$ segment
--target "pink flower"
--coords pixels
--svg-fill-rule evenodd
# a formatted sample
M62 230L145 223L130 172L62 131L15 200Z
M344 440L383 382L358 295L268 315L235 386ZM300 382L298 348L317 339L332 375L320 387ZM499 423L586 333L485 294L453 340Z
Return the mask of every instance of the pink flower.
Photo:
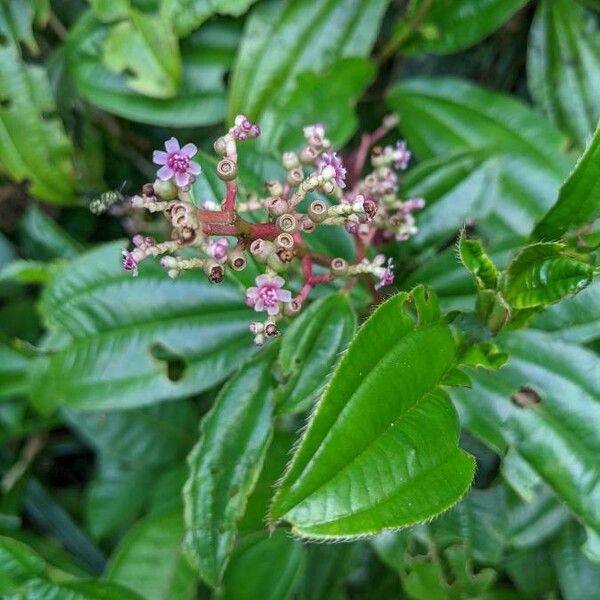
M340 188L345 188L345 184L346 170L343 166L342 162L335 152L331 153L323 153L316 164L320 174L324 175L329 179L334 179Z
M412 154L408 149L405 141L398 141L394 150L395 167L398 169L404 170L407 168L412 155Z
M258 312L265 310L271 317L280 311L280 303L288 303L291 299L291 292L282 288L285 282L283 278L279 276L271 276L264 274L257 276L256 281L257 287L249 287L246 293L246 303L250 306L254 307L254 310Z
M415 210L419 210L424 208L425 204L425 200L421 197L415 197L411 198L404 203L401 210L406 213L409 213Z
M128 250L124 249L122 252L122 264L124 269L132 272L135 277L138 273L138 262L134 254Z
M220 261L226 258L229 248L228 242L225 238L221 238L216 240L209 240L208 245L208 251L215 260Z
M180 148L180 144L176 138L172 137L164 143L166 151L156 150L153 154L153 162L158 165L163 165L157 172L157 177L164 181L171 180L174 176L177 187L183 187L189 185L193 180L194 177L200 174L201 170L200 165L190 160L197 152L197 148L194 144L189 143Z
M242 141L251 138L257 138L260 134L260 129L257 125L252 123L245 115L238 115L234 121L234 127L230 131L237 140Z
M394 266L392 258L388 258L385 267L380 266L375 270L375 274L380 278L377 284L375 284L375 289L377 290L385 286L393 284L394 280L394 275L393 268ZM383 255L378 255L373 262L375 264L383 265L385 258Z

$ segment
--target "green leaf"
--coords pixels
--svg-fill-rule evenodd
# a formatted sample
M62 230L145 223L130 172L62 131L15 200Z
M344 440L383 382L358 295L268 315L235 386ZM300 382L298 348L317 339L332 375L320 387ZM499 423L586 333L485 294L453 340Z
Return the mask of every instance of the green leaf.
M175 98L166 99L150 98L134 92L126 83L124 78L106 69L102 62L103 45L109 29L95 20L91 14L85 14L70 32L67 42L67 68L73 77L77 90L86 100L102 109L122 117L140 122L170 127L183 127L213 124L223 120L225 112L224 76L232 63L237 43L239 26L235 23L219 21L211 22L181 43L181 55L184 68L181 89Z
M181 59L177 39L168 22L158 16L147 15L130 9L129 20L119 22L110 29L105 41L103 61L106 67L116 73L127 73L126 84L134 91L153 98L166 99L174 97L180 87L182 76Z
M600 52L599 29L593 16L576 3L569 0L542 0L538 6L530 32L527 60L528 87L534 100L555 124L568 133L579 147L585 147L600 118Z
M56 204L69 204L74 200L74 176L71 162L72 148L61 123L54 114L56 108L45 70L39 66L24 63L14 43L0 44L0 163L2 171L17 182L31 181L30 193L34 196Z
M378 33L380 22L389 0L373 0L369 2L357 2L353 0L329 0L308 4L303 0L267 0L254 8L247 22L233 71L229 100L229 118L230 122L239 113L247 114L253 120L262 119L263 113L292 92L298 75L310 69L317 73L344 57L368 55Z
M375 67L369 60L358 58L343 58L327 68L325 72L318 74L312 71L306 71L298 74L295 86L291 90L289 96L281 96L281 101L273 106L261 119L261 135L258 142L262 148L292 150L302 146L305 142L302 132L305 125L318 122L325 126L327 136L335 147L342 147L356 130L358 123L354 110L355 103L375 77Z
M288 600L293 597L300 581L306 559L304 546L298 541L289 538L284 531L279 530L270 535L263 533L245 537L238 545L225 574L222 595L223 600Z
M59 267L57 264L38 261L26 260L16 260L0 270L0 282L10 281L25 284L44 284L48 282Z
M392 88L387 102L401 117L400 126L417 157L422 160L446 158L449 164L445 168L445 179L435 173L439 165L433 162L422 170L410 190L410 195L423 195L427 201L427 188L432 189L435 202L432 215L424 218L435 222L436 236L447 233L449 225L457 230L468 215L477 221L479 232L492 242L513 232L526 236L555 199L558 188L568 172L569 162L562 153L566 141L545 119L515 99L483 89L459 79L439 77L412 79ZM450 192L459 200L456 217L450 202ZM459 184L464 185L467 197L459 197ZM450 225L442 224L445 217Z
M213 408L202 420L199 440L189 457L189 476L184 489L186 535L185 544L187 552L203 579L213 587L220 582L235 542L238 521L243 516L247 500L259 476L272 433L272 391L274 382L270 371L274 353L270 350L247 364L222 388Z
M122 585L137 593L146 600L169 600L173 598L183 600L196 598L196 577L182 555L183 521L180 509L147 517L129 530L111 557L106 573L106 580Z
M32 26L34 21L39 17L45 17L39 11L41 7L36 7L36 2L33 0L4 0L0 5L0 33L13 39L14 41L25 44L30 53L38 55L40 50L33 33Z
M402 53L411 55L425 52L444 55L468 48L488 36L496 30L527 2L527 0L434 0L415 33L402 48ZM415 13L422 10L422 6L430 0L419 0L411 3L408 15L409 19L414 18Z
M473 275L477 284L480 289L486 289L495 290L497 287L499 276L498 270L492 260L486 252L480 240L466 238L463 230L458 243L458 250L460 259L463 264Z
M43 576L46 569L45 562L26 545L12 538L0 536L0 593L5 594L9 593L25 584L30 578Z
M229 15L238 17L245 13L248 9L256 0L163 0L162 5L162 16L171 21L177 34L181 37L186 36L212 16L216 14Z
M552 545L552 557L562 595L567 600L594 600L600 587L600 565L592 563L581 551L581 546L584 540L583 530L572 522L565 526Z
M570 229L588 224L600 216L600 128L598 128L588 146L571 173L560 189L556 202L537 224L532 234L532 238L551 240L559 238Z
M564 298L559 304L549 307L536 317L532 324L534 328L552 332L556 336L572 342L583 343L588 343L600 338L600 314L598 310L600 303L600 279L596 279L593 283L575 296Z
M27 388L26 374L30 365L30 358L10 346L0 342L0 398L12 397L24 393Z
M591 283L595 270L593 266L567 254L563 245L559 243L540 243L525 247L509 265L504 284L504 293L506 298L511 306L518 309L524 309L551 304L560 300L569 294L575 294Z
M457 502L472 482L474 470L474 460L458 447L458 425L452 404L439 384L455 364L455 342L448 326L442 321L436 299L421 287L409 294L401 292L383 304L361 328L338 366L311 419L273 501L270 518L272 522L283 520L289 521L295 534L313 538L330 539L350 538L408 526L435 516ZM413 319L408 312L408 303L414 304L416 315Z
M88 0L95 15L98 19L104 22L110 22L127 18L129 14L130 6L130 0Z
M140 276L135 278L121 268L119 259L121 243L117 242L101 246L82 255L67 265L44 290L40 308L48 326L61 334L48 356L36 359L31 379L32 400L38 409L47 412L61 405L88 410L125 409L198 393L223 381L253 350L246 328L252 317L248 308L244 306L242 290L227 281L217 285L209 284L202 273L189 273L175 281L169 279L155 261L143 265Z
M29 600L143 600L142 597L121 586L100 581L68 581L57 583L35 578L28 581L22 592L15 600L22 598Z
M278 388L275 395L276 409L277 414L294 414L308 409L317 397L331 371L353 336L356 326L356 316L346 294L336 293L316 301L299 316L286 331L282 342L278 362L286 382Z
M520 331L500 335L497 340L500 348L512 356L506 366L494 373L470 372L474 389L466 391L458 389L452 390L452 396L459 409L462 423L476 436L499 453L504 454L508 446L514 449L525 462L588 527L597 534L600 530L600 488L594 484L600 476L600 442L596 433L600 428L600 385L597 355L557 338L553 335L535 331ZM524 408L510 400L524 385L533 390L540 396L540 402Z
M27 212L20 223L23 240L23 244L28 250L29 255L34 256L38 259L62 258L66 259L73 258L79 254L83 248L82 244L73 238L59 225L50 217L42 212L37 206L33 205Z

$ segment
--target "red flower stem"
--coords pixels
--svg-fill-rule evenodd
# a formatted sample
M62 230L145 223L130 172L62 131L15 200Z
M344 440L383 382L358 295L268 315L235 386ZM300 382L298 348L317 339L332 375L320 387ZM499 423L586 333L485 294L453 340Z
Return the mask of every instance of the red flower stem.
M302 261L302 270L303 276L306 282L309 282L313 276L312 271L312 262L310 257L307 253L306 255L302 256L301 263Z
M334 276L330 274L325 274L323 275L315 275L311 277L308 281L308 283L312 286L330 282L334 280Z
M304 302L310 293L312 287L309 283L305 283L296 298L300 303L304 303Z
M227 235L236 236L241 235L238 226L234 225L221 224L213 223L205 223L203 227L203 232L207 235Z
M232 224L235 220L235 213L232 211L217 211L201 209L202 210L198 210L198 217L200 221L204 224L218 223L219 224Z
M234 180L227 182L227 190L226 197L223 203L223 211L233 211L235 207L236 198L237 192L237 185Z

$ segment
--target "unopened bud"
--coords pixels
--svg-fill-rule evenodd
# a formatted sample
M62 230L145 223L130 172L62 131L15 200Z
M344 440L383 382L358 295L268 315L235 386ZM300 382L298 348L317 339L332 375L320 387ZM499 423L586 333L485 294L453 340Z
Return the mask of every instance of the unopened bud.
M225 181L230 181L234 179L237 175L237 167L234 161L228 158L224 158L218 162L216 171L219 178Z
M293 317L297 315L302 309L302 303L297 299L292 299L291 301L284 305L284 314L287 316Z
M300 228L303 232L307 233L311 233L314 232L316 227L314 222L309 218L305 216L304 215L300 221Z
M300 162L298 156L295 152L285 152L282 156L282 163L284 167L287 171L294 169L300 166Z
M285 249L290 249L294 247L294 239L292 235L284 232L279 234L275 239L275 243L277 247Z
M286 213L289 209L289 205L287 201L279 197L275 197L271 198L267 201L267 209L270 214L277 217L282 215Z
M331 262L331 271L333 275L338 276L345 276L348 272L348 264L346 260L340 257L336 257Z
M331 194L334 192L335 188L333 181L325 181L320 186L323 193L327 194Z
M152 185L153 194L162 199L168 201L173 200L177 197L178 191L177 187L172 180L164 181L157 178Z
M264 327L264 332L267 337L274 337L279 335L279 331L276 324L273 322L267 322Z
M318 150L311 146L307 146L301 150L299 157L301 162L304 164L313 164L319 155Z
M283 193L283 186L279 181L275 180L271 180L265 183L265 187L267 191L270 196L281 196Z
M245 255L242 251L235 250L229 253L228 258L229 263L233 270L237 271L241 271L245 269L247 265L247 260Z
M214 283L219 283L223 280L224 274L224 269L222 265L216 262L212 261L207 261L204 266L204 270L209 280Z
M316 223L320 223L327 218L327 207L326 203L321 200L314 200L310 205L308 209L308 215L311 220Z
M279 216L276 221L277 228L282 232L291 233L296 231L298 224L297 220L294 215L290 213L286 213Z
M154 189L154 185L151 183L144 183L142 187L142 193L147 196L151 197L155 195Z
M263 263L267 262L268 258L274 253L275 247L273 243L267 240L259 239L253 241L250 246L249 249L251 253L259 262Z
M289 185L298 185L302 182L304 178L304 173L300 167L289 170L287 173L287 181Z
M214 149L216 153L221 155L225 155L226 153L227 144L225 139L223 137L219 137L215 142L214 145Z

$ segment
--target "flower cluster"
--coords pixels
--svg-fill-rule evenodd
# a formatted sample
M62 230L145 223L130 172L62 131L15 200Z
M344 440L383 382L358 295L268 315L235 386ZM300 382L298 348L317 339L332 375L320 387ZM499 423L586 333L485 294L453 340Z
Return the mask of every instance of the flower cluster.
M397 123L389 117L377 131L364 136L359 148L343 160L333 149L322 124L304 127L305 145L296 152L285 152L281 158L284 174L282 180L265 182L266 196L238 199L238 143L260 136L260 129L244 115L239 115L227 133L215 141L214 149L221 157L216 168L217 176L227 184L223 203L205 202L199 210L193 196L194 183L202 169L193 159L197 152L195 144L180 145L177 139L171 138L165 144L165 150L154 151L153 159L158 168L156 180L143 186L142 193L131 198L131 206L165 214L170 223L171 239L158 243L152 238L137 234L132 239L133 249L123 251L123 267L137 275L139 263L148 256L162 256L160 263L171 277L177 277L185 270L202 269L211 282L221 283L227 270L240 271L246 268L250 255L263 267L264 272L256 277L256 285L246 289L246 304L259 313L266 313L266 319L249 324L255 343L260 346L268 338L278 335L278 319L298 315L314 286L345 280L343 289L348 290L360 280L366 281L376 297L380 288L391 285L394 281L393 260L373 250L391 240L405 241L417 232L414 213L425 205L422 198L402 199L399 195L399 172L407 168L412 155L403 141L383 147L376 145ZM313 251L310 236L317 227L344 227L354 240L356 261L350 262L340 257L322 255ZM365 164L370 155L371 169L363 176ZM262 220L256 221L257 210L263 214ZM252 220L244 217L253 212ZM185 248L185 257L179 254Z

